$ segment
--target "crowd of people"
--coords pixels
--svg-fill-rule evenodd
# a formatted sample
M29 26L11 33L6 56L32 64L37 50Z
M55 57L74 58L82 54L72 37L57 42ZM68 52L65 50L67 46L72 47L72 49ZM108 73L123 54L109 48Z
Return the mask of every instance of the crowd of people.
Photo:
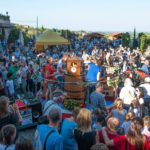
M49 47L43 52L39 52L34 49L31 42L27 47L23 47L17 44L12 47L4 47L0 52L0 150L84 150L106 150L110 149L121 150L150 150L150 69L149 65L150 61L150 51L149 47L143 55L138 48L133 50L121 46L121 39L116 42L109 42L105 39L93 38L89 40L85 38L80 39L75 36L70 38L71 44L70 46L57 46ZM88 83L85 99L85 102L90 104L92 109L75 107L70 118L66 118L62 120L62 110L64 109L63 102L66 97L66 93L64 91L64 75L67 74L66 66L66 62L69 57L80 57L83 61L83 68L85 76L85 82ZM20 137L18 127L22 122L22 117L18 107L15 102L16 99L31 97L38 97L41 101L43 108L43 115L44 121L39 121L39 124L36 129L35 135L32 142L26 137ZM104 85L104 81L108 79L111 80L117 76L122 76L123 79L114 90L114 99L113 107L108 109L106 103L106 99ZM142 72L142 76L139 72L138 71Z

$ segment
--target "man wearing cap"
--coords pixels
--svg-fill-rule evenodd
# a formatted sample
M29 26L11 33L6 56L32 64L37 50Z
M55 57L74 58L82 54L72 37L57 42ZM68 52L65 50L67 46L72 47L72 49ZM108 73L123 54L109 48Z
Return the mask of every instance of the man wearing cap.
M62 102L65 98L67 95L66 93L60 90L57 90L53 92L53 100L51 100L47 101L44 107L43 114L44 116L48 116L49 111L51 107L55 105L56 106L60 105L59 106L61 107Z

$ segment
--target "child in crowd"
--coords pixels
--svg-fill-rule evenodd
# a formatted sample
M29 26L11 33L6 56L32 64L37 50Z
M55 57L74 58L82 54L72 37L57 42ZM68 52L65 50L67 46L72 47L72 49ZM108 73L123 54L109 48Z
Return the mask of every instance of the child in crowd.
M130 126L131 125L131 121L135 118L135 113L133 112L129 112L126 116L126 118L125 116L126 122L125 120L121 126L121 128L123 128L124 132L123 130L124 134L127 134Z
M101 112L99 108L97 108L93 110L92 113L92 127L97 121L97 116L101 114Z
M131 105L129 109L129 111L133 111L134 112L136 117L140 117L141 112L139 104L137 100L135 98L131 103Z
M98 114L96 118L96 122L93 124L92 128L97 131L100 131L102 129L104 121L105 121L105 118L100 114Z
M111 112L107 117L108 118L112 116L118 118L118 119L120 123L120 127L122 125L125 120L125 115L126 117L127 112L124 108L123 110L123 101L120 99L116 99L114 103L114 108Z
M1 142L0 146L0 150L15 150L15 144L14 146L16 135L16 127L15 126L10 124L11 125L7 125L3 127L2 128L0 134L1 139L0 144Z
M10 77L12 77L11 73L8 73L7 76L8 80L7 78L6 85L8 93L9 96L12 101L14 98L15 91L14 86L14 82L12 78Z
M142 133L142 134L146 135L149 139L150 141L150 116L145 116L143 120L144 122L144 127Z

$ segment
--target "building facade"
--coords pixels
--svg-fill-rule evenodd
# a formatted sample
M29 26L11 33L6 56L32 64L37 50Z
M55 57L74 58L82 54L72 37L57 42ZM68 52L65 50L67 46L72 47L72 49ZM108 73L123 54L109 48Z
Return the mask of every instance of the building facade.
M7 41L9 34L13 26L10 21L10 17L8 15L4 15L0 14L0 40L3 41Z

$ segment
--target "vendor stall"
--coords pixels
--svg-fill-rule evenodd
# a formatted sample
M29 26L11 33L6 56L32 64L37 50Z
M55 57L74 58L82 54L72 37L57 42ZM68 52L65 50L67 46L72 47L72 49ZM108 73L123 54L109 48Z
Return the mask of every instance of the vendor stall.
M35 44L38 51L44 50L44 47L47 46L62 45L69 45L70 43L68 40L62 37L55 32L52 31L52 30L48 30L46 31L37 37L36 42L36 44Z

